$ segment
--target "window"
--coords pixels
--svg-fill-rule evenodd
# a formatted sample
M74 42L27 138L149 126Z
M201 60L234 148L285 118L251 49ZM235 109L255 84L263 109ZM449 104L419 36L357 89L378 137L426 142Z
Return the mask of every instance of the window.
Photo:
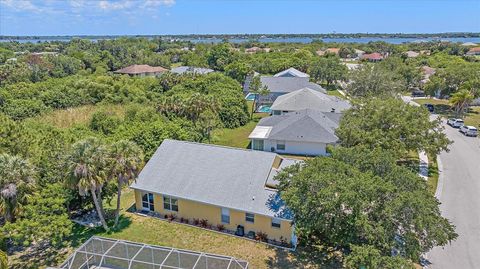
M281 111L277 110L273 110L273 115L281 115Z
M174 211L178 212L178 203L177 199L169 197L170 196L163 196L164 208L164 209L172 211Z
M223 208L221 210L221 222L224 223L229 224L230 222L230 214L229 209Z
M252 213L246 213L246 221L249 222L254 223L254 214Z
M272 221L271 226L275 228L281 228L281 220L276 218L272 218Z
M142 195L142 205L143 209L151 211L154 211L154 197L152 193L146 193Z
M262 150L263 152L264 146L264 141L262 140L252 140L252 149L255 150Z
M281 141L283 142L278 141L276 146L277 148L277 150L285 150L285 142Z

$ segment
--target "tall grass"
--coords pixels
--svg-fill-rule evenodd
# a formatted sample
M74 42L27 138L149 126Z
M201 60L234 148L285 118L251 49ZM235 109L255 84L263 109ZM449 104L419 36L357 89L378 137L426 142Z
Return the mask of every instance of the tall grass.
M94 113L98 111L107 111L116 115L123 118L124 117L127 106L118 104L116 105L110 104L112 105L87 105L79 107L53 111L31 119L38 122L49 124L61 128L68 128L80 124L84 124L88 123Z

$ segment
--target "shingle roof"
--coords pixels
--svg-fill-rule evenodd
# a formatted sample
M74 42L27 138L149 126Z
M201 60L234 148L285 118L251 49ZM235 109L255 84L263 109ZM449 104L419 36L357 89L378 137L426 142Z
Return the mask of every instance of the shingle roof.
M132 184L130 188L156 193L168 195L183 199L269 216L287 219L291 219L291 214L286 210L276 191L265 187L270 174L275 173L274 160L281 157L274 153L241 149L182 141L170 140L164 140L140 174L136 182Z
M153 67L149 65L132 65L127 67L114 71L115 73L128 74L133 74L152 73L159 73L164 72L169 70L160 66L154 67Z
M275 77L301 77L306 78L311 77L306 73L302 72L292 67L292 68L287 69L278 73L273 76Z
M207 68L196 67L188 66L180 66L178 67L172 68L170 71L173 73L182 74L187 72L191 73L200 74L207 74L213 72L214 72L214 70Z
M318 91L326 93L326 90L321 87L320 85L310 82L308 78L300 77L273 77L263 76L260 78L262 86L267 86L269 91L272 93L287 93L291 92L307 87L312 89Z
M340 114L336 113L323 113L316 110L306 109L282 115L276 115L264 118L257 124L257 127L263 127L267 126L272 128L264 139L269 139L289 141L324 143L333 143L337 142L338 138L335 134L335 130L338 126Z
M475 48L471 48L468 52L473 53L471 52L476 52L474 53L479 52L480 52L480 47L473 47Z
M332 96L307 88L301 89L278 97L275 101L271 107L271 110L291 111L295 111L305 109L313 109L318 110L322 112L330 112L334 109L335 112L340 112L346 110L352 106L346 101L340 99L340 98Z

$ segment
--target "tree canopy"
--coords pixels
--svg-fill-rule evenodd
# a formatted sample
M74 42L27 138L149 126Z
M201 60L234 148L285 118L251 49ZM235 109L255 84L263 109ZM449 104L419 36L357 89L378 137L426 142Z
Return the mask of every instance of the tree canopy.
M349 147L363 145L373 149L378 148L389 150L394 150L398 156L405 156L410 151L419 151L423 150L434 155L437 154L443 150L447 150L447 146L451 143L443 132L440 119L436 118L431 120L430 115L426 109L422 107L416 107L406 103L399 99L395 98L373 98L369 99L364 99L353 105L351 109L345 112L336 133L340 140L342 146Z
M439 202L429 193L425 181L408 168L397 164L395 156L392 151L380 149L372 150L366 147L340 148L333 150L332 157L318 157L285 169L278 175L280 193L287 206L294 214L294 220L301 239L309 241L310 246L316 242L341 250L347 257L351 250L356 258L347 259L347 265L351 268L357 266L373 265L385 262L381 257L388 260L392 252L405 262L418 260L420 255L434 247L444 245L457 237L452 224L440 215ZM371 248L359 261L357 252L362 250L355 246Z

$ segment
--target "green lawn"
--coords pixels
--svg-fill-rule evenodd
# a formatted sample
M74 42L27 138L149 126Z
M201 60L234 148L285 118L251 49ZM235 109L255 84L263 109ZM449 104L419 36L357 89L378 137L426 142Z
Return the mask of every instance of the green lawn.
M435 156L428 155L429 164L428 165L428 179L427 183L430 191L432 194L435 194L438 182L438 180L439 174L437 161Z
M254 113L251 121L245 125L234 129L223 128L212 131L212 143L214 144L242 148L248 148L250 142L248 138L249 135L253 130L258 122L262 118L270 115L267 113ZM248 106L249 112L251 112L253 103L250 101L248 101Z
M329 95L338 97L342 99L345 99L345 96L341 94L338 90L328 90L327 93Z

